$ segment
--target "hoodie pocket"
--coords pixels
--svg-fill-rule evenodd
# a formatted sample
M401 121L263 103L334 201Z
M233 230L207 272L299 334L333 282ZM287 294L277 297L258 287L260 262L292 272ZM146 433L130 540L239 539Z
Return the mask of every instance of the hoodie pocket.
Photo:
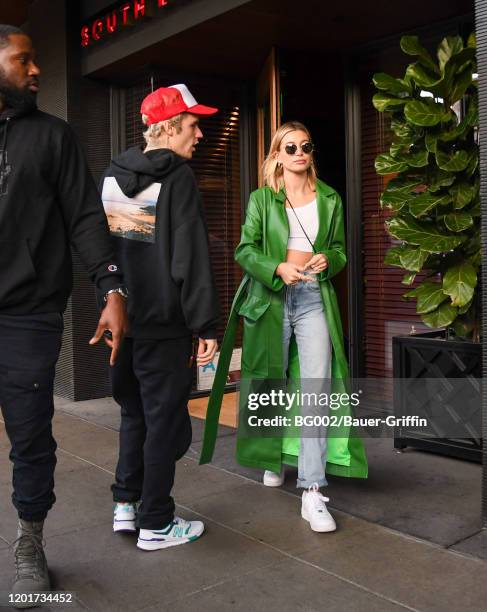
M37 277L28 246L27 241L23 240L9 241L11 240L0 240L0 307L3 307L16 304L28 297L32 289L32 283Z

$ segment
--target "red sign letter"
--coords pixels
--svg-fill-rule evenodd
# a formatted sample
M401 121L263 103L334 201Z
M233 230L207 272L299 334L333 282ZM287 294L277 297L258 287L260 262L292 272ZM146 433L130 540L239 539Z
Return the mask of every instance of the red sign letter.
M168 2L168 0L158 0L158 8L163 8L161 7L167 6Z
M113 11L111 15L109 14L106 15L106 28L109 33L113 33L116 30L117 26L117 15L116 11Z
M84 26L81 31L81 44L84 48L88 46L90 41L89 28L86 26Z
M123 19L123 25L127 25L129 22L128 10L129 12L131 8L131 4L127 3L120 9L122 13Z
M92 30L92 36L94 40L98 41L102 38L101 37L103 30L103 23L101 20L97 20L93 23Z
M145 16L145 0L138 1L136 0L134 3L134 18L137 19L141 16Z

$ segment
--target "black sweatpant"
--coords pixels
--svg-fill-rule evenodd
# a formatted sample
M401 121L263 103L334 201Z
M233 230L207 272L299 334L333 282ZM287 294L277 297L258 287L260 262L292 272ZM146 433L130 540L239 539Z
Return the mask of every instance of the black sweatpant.
M54 488L54 476L56 443L52 435L53 399L53 384L56 364L61 346L63 319L60 312L34 315L0 315L0 402L6 429L11 445L10 459L13 463L13 489L12 500L20 518L29 521L39 521L44 519L55 501Z
M138 527L146 529L162 529L174 519L174 502L170 494L173 487L176 461L184 455L191 442L192 431L187 406L191 387L192 371L189 364L192 343L190 337L174 339L150 340L125 339L115 365L111 370L113 396L121 407L120 450L115 482L112 486L113 497L115 502L135 502L142 500L137 517Z

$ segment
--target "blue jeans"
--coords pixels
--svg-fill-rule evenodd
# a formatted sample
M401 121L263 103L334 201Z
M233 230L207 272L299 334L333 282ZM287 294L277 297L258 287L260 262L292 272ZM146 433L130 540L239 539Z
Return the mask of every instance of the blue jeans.
M331 365L331 344L318 281L300 281L294 285L289 285L285 289L283 332L284 377L287 369L290 338L294 332L296 339L299 357L301 383L299 388L302 393L330 393ZM316 437L302 436L300 442L297 487L307 488L316 483L319 487L327 485L325 474L327 443L327 427L313 427L313 433ZM311 403L308 405L301 405L300 412L302 416L326 415L329 407Z

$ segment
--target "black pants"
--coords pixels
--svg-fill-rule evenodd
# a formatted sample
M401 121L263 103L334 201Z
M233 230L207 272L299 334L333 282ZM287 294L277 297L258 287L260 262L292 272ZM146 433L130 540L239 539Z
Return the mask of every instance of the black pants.
M52 435L53 399L53 384L56 364L61 346L63 319L60 313L10 316L0 314L0 402L6 429L11 445L10 459L13 463L13 491L12 500L20 518L30 521L39 521L44 519L55 501L54 488L54 476L56 443Z
M162 529L174 519L174 502L170 494L173 487L176 461L184 455L190 445L192 432L187 406L191 387L192 373L189 363L191 352L191 337L150 341L125 338L115 366L111 369L113 396L121 407L120 449L115 482L112 486L114 502L135 502L142 500L138 513L138 527L146 529Z

